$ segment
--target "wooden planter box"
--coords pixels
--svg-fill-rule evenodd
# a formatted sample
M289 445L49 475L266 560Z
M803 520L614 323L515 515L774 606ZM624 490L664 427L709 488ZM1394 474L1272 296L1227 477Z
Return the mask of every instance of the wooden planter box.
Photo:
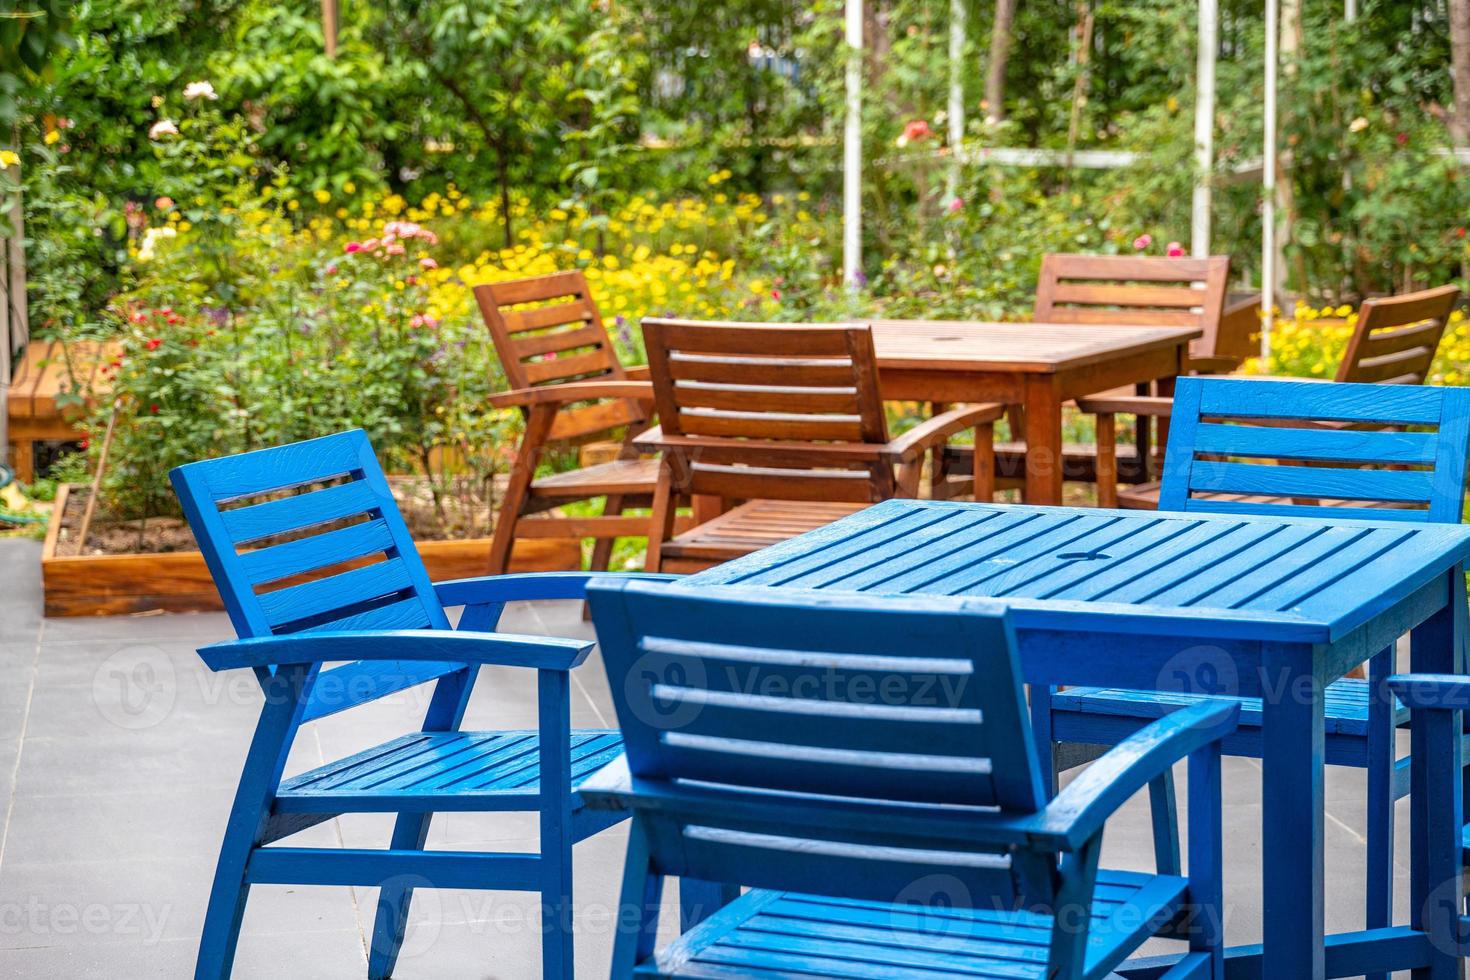
M200 552L194 551L57 557L57 544L71 486L60 487L41 554L45 616L115 615L152 611L216 611L223 607ZM431 579L437 581L486 574L490 543L489 538L419 542L418 547ZM517 540L511 571L548 571L580 568L581 542L569 539Z

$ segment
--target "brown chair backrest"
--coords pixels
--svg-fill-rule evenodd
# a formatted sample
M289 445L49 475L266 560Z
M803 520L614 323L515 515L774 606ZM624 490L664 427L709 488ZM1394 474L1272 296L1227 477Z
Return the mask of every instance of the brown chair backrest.
M1456 286L1445 286L1407 294L1366 300L1360 308L1356 326L1338 370L1336 381L1401 384L1421 384L1427 377L1450 315L1461 294Z
M626 380L625 372L608 335L583 272L574 270L531 278L478 285L473 290L511 388L531 388L579 380ZM557 414L549 439L573 443L595 438L617 427L646 422L646 412L636 401L621 399L568 408Z
M757 499L874 502L895 495L893 465L876 461L872 451L853 453L854 444L887 444L887 430L870 327L858 325L797 326L645 319L643 328L655 394L655 405L664 436L696 440L687 452L665 453L680 469L681 491L738 500Z
M1044 256L1038 281L1033 317L1036 322L1162 326L1198 326L1204 333L1190 345L1192 355L1213 356L1218 352L1219 332L1229 277L1229 256L1212 256L1204 259L1133 256L1114 256L1052 253Z

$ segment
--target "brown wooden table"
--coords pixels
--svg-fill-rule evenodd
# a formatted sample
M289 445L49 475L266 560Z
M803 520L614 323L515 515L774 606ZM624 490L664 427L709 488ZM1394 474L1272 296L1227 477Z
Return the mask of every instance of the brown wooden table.
M1202 335L1198 328L957 321L872 320L883 398L940 402L992 401L1025 407L1026 474L1024 501L1037 504L1062 503L1062 407L1069 399L1160 379L1167 383L1182 372L1190 341Z

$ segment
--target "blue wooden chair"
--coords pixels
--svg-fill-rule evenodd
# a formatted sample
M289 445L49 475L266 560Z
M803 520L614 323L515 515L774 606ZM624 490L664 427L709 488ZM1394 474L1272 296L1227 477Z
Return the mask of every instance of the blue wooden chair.
M1205 378L1182 378L1178 382L1163 475L1160 510L1313 516L1342 519L1457 523L1461 518L1470 435L1470 389ZM1371 658L1368 679L1341 678L1326 690L1325 762L1368 769L1367 925L1388 926L1391 913L1394 802L1408 792L1408 759L1396 760L1394 730L1408 715L1385 688L1393 667L1392 648ZM1180 689L1157 691L1087 688L1032 692L1033 720L1039 737L1055 744L1111 745L1168 712L1199 703L1208 692L1231 693L1203 674L1184 678L1161 678L1161 685ZM1225 754L1260 757L1262 740L1260 700L1240 698L1240 728L1224 744ZM1154 795L1155 828L1172 827L1173 791L1166 779ZM1266 587L1272 579L1267 567L1255 570ZM1080 758L1059 754L1059 768ZM1202 593L1192 601L1209 606L1210 596Z
M1234 728L1237 706L1224 702L1197 705L1158 722L1110 752L1049 803L1029 726L1013 638L1002 604L991 601L929 598L868 599L749 589L688 590L676 585L608 580L589 585L588 595L626 744L626 758L582 785L590 806L633 810L612 977L964 977L1103 978L1152 935L1186 940L1191 948L1166 977L1222 978L1220 739ZM1125 800L1185 756L1189 758L1189 876L1098 870L1104 824ZM669 945L654 952L662 880L671 875L752 888Z
M1409 708L1416 737L1414 751L1413 861L1416 873L1410 905L1411 926L1428 932L1430 964L1423 976L1460 980L1464 977L1462 959L1470 954L1470 918L1465 917L1464 854L1470 835L1464 826L1463 757L1464 712L1470 709L1470 678L1454 675L1410 674L1390 677L1387 684L1401 702Z
M249 889L256 884L380 885L368 976L390 977L401 945L413 886L538 891L542 899L544 977L572 976L572 845L620 820L618 813L587 810L577 786L622 751L616 731L572 731L569 720L569 671L582 663L594 645L584 641L493 633L505 601L583 598L587 576L580 574L513 575L431 584L364 433L352 431L291 445L185 465L172 472L174 486L239 638L198 651L210 669L252 668L266 696L224 836L201 941L196 978L228 977ZM282 781L286 758L301 725L430 681L435 684L422 728L356 754ZM440 811L539 811L540 853L470 853L424 850L431 814ZM460 731L460 725L478 668L484 664L533 668L538 680L539 731ZM388 849L324 849L268 845L346 812L386 812L398 815ZM463 606L457 629L451 629L445 610Z

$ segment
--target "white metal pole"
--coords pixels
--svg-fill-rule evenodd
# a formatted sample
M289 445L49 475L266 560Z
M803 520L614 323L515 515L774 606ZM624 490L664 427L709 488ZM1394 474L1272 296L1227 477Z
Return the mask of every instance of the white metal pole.
M844 148L843 209L843 279L848 288L858 288L861 269L861 169L862 165L861 88L863 34L863 0L847 0L845 12L847 53Z
M967 30L968 0L951 0L950 9L949 64L949 94L947 111L948 137L951 159L946 185L946 199L952 202L957 195L961 164L960 157L965 131L964 74L965 64L965 45Z
M1261 355L1263 372L1269 374L1273 310L1275 298L1275 206L1278 32L1279 10L1278 0L1265 0L1265 70L1262 173L1262 310Z
M1213 168L1213 131L1215 110L1216 72L1216 55L1218 43L1218 23L1217 0L1198 0L1198 40L1195 119L1195 160L1196 176L1192 199L1191 254L1202 259L1210 254L1211 230L1211 176Z
M1350 23L1356 21L1358 14L1358 5L1357 0L1345 0L1344 7L1344 13L1346 21Z

